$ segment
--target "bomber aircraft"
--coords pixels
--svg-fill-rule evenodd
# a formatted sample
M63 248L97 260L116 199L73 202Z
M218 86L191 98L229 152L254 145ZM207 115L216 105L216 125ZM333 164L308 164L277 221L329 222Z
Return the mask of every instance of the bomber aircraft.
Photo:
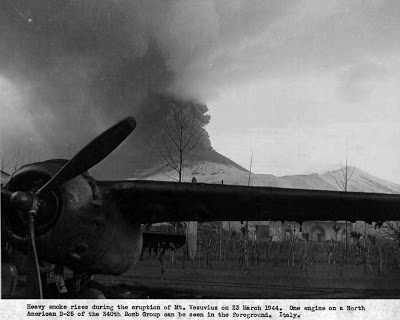
M296 221L319 220L334 221L338 220L376 222L391 220L400 220L400 195L387 194L327 191L261 187L131 180L117 181L97 181L88 174L87 170L96 165L115 149L137 126L133 117L127 117L98 136L82 149L70 161L57 159L34 163L23 166L11 175L1 172L2 252L6 252L10 245L25 257L27 298L43 298L42 275L54 270L57 287L62 290L64 282L64 266L73 272L72 278L77 295L85 289L85 281L95 274L121 275L135 265L141 255L143 240L141 225L161 222L186 221L234 221L255 220ZM2 254L2 271L4 277L15 277L12 255ZM56 267L46 269L45 265Z

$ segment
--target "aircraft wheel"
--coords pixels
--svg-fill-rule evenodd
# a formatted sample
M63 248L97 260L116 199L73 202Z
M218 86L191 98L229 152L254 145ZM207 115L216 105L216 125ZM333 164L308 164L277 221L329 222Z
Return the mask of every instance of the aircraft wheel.
M106 299L105 295L99 290L98 289L90 288L85 288L87 289L83 289L78 295L78 298L81 299Z

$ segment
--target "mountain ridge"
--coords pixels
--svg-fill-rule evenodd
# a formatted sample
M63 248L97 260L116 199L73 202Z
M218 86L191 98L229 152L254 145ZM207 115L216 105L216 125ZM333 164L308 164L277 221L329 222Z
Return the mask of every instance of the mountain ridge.
M336 180L343 179L341 175L341 169L329 171L321 174L313 173L312 174L276 176L271 174L259 174L251 173L228 158L216 152L213 159L207 158L208 155L192 160L187 161L184 166L182 178L182 182L190 182L194 176L198 182L215 184L222 183L232 185L246 185L271 187L323 190L338 191L342 191ZM356 167L352 176L349 182L349 189L355 188L353 191L358 192L385 193L400 193L400 185L380 178L366 172ZM176 181L178 176L170 167L164 165L142 173L133 179L140 179L166 181Z

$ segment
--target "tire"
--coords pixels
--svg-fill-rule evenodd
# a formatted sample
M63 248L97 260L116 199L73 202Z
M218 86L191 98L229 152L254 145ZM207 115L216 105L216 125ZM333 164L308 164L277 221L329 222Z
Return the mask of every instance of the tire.
M99 290L98 289L90 288L84 288L78 295L78 299L106 299L105 295Z

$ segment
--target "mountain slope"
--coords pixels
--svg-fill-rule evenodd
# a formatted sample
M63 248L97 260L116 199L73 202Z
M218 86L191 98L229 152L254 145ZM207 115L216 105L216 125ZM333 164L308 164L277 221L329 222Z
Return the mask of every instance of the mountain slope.
M355 187L354 191L367 192L390 193L400 193L400 185L381 179L370 174L357 168L356 168L351 178L350 183L350 187L354 186ZM331 171L326 173L321 176L326 182L334 186L335 186L336 190L341 190L336 183L335 178L340 179L340 170L335 171Z
M278 177L270 174L250 174L250 184L249 181L249 172L229 159L220 155L219 161L200 160L188 161L185 166L183 172L183 182L190 182L194 176L198 182L209 183L221 183L233 185L245 185L274 187L307 189L326 190L341 190L336 182L335 177L340 181L340 170L332 171L322 174L298 175ZM400 185L381 179L361 170L356 168L349 184L357 188L353 191L362 192L387 193L400 193ZM165 165L160 167L146 172L136 178L149 180L170 181L177 181L178 174Z

